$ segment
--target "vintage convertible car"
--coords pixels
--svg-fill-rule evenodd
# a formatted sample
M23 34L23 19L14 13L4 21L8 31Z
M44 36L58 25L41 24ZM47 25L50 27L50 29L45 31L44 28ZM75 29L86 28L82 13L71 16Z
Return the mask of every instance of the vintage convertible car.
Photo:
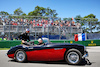
M82 61L81 60L88 56L88 52L87 52L85 47L82 45L77 44L63 43L50 43L48 38L42 38L44 43L46 44L44 45L29 45L31 46L27 45L29 46L23 44L19 45L16 46L11 48L7 53L7 56L10 58L12 58L19 62L32 61L55 61L64 60L69 64L78 64Z

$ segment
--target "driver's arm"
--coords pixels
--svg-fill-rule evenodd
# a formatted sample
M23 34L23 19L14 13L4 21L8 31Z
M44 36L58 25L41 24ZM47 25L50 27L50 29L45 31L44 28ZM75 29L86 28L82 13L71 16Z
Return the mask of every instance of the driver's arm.
M22 39L22 43L25 43L24 39L23 41Z

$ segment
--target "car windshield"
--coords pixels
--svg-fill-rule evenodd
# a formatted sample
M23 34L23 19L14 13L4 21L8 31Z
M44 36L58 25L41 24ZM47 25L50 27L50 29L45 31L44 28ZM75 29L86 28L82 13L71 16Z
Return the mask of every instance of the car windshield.
M50 43L49 39L47 38L42 38L43 42L46 43Z
M32 46L39 47L44 45L38 45L33 43L35 42L31 41L26 43L30 46ZM47 38L42 38L43 42L43 43L47 44L45 43L50 43L49 39ZM21 45L23 45L22 43ZM24 45L25 45L25 44L24 43ZM33 46L33 44L34 44L34 45Z

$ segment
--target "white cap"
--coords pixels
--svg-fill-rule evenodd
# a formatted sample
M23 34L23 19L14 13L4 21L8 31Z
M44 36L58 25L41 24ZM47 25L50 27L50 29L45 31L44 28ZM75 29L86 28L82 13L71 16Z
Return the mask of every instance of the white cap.
M29 31L29 29L26 29L26 31Z
M38 41L38 42L43 39L39 38Z

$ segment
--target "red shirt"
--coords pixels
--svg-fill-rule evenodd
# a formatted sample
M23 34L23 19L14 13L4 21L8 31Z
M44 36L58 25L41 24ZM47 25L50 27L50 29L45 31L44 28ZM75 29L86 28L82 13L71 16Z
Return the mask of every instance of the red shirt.
M40 26L43 26L41 22Z
M32 21L30 21L30 24L32 24Z
M39 26L39 23L36 25Z
M53 25L53 23L50 24Z
M35 23L35 20L32 21Z
M15 23L12 23L12 25L15 25Z
M43 23L44 20L42 19L41 23Z
M17 23L14 24L17 25Z
M32 25L35 26L35 24Z
M45 24L48 24L48 20L47 19Z

